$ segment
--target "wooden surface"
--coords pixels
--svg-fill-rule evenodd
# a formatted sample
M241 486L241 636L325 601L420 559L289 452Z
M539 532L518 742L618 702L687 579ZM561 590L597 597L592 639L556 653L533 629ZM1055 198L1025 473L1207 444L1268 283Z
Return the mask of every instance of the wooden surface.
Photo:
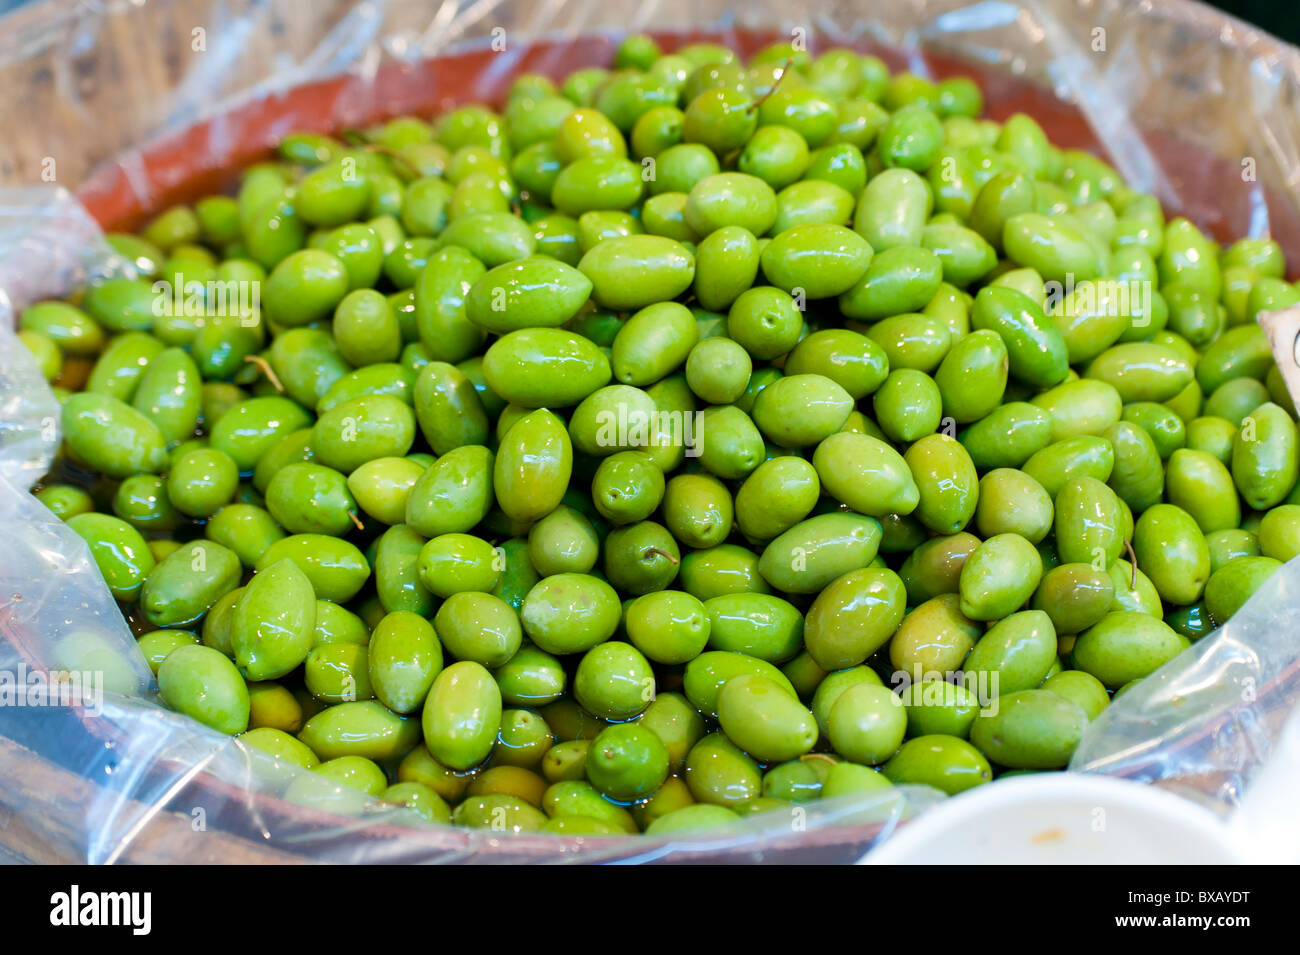
M0 789L0 841L11 851L29 861L44 864L79 864L84 862L78 848L80 826L90 814L99 794L95 783L52 764L11 740L0 737L0 778L6 781ZM195 831L188 815L157 811L112 862L140 864L282 864L309 861L293 855L217 831ZM147 813L148 807L131 803L122 808Z

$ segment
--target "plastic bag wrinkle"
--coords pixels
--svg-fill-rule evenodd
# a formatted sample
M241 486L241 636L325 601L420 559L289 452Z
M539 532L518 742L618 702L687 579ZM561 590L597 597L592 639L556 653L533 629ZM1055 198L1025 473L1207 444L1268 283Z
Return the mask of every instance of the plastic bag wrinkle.
M1272 758L1284 722L1300 701L1300 656L1297 652L1293 621L1300 602L1300 561L1297 557L1275 572L1224 626L1205 637L1113 702L1088 728L1069 766L1075 771L1098 772L1163 783L1225 814L1239 805L1244 792Z

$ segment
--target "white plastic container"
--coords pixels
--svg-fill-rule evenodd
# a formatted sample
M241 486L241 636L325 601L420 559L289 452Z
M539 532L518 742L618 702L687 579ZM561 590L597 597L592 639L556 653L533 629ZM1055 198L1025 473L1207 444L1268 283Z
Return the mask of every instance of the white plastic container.
M1227 826L1218 816L1182 797L1147 784L1089 774L1061 773L1005 779L955 797L899 829L892 838L866 855L858 864L1060 864L1083 865L1147 864L1241 864L1247 861L1235 847Z
M1054 773L999 780L996 785L982 786L948 800L900 828L892 838L864 856L858 864L1152 864L1300 864L1300 815L1294 811L1294 794L1300 778L1300 710L1291 712L1268 759L1251 781L1237 807L1225 817L1153 784L1089 773Z

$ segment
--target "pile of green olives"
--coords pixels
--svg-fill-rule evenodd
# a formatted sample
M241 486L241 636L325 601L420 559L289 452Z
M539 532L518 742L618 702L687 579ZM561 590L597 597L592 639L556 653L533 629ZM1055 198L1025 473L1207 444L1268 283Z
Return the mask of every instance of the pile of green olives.
M167 706L302 769L285 798L349 814L376 796L436 823L589 836L704 830L814 800L923 784L953 795L1003 774L1063 769L1088 725L1118 696L1228 619L1300 545L1297 416L1256 316L1300 301L1276 241L1246 238L1223 248L1087 152L1055 147L1031 116L984 120L980 88L962 76L935 82L844 48L812 55L781 43L750 58L708 43L664 53L651 37L623 41L612 67L518 77L500 109L466 104L432 121L407 116L338 136L298 133L244 174L236 192L166 209L139 232L108 237L135 272L23 311L20 333L62 402L63 453L36 496L81 537L130 621Z

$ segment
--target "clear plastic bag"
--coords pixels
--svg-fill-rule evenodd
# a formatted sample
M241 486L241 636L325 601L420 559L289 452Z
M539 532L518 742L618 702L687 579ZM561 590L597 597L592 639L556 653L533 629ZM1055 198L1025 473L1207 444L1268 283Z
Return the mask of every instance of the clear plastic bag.
M1093 722L1071 761L1071 769L1112 774L1143 780L1162 780L1164 785L1225 812L1238 805L1248 784L1267 762L1285 721L1300 700L1300 649L1291 623L1300 604L1300 560L1293 560L1272 575L1229 621L1124 694Z
M118 266L97 225L73 195L61 187L38 188L0 187L0 354L6 358L0 366L0 475L26 489L46 471L58 445L59 408L33 357L14 338L15 307L60 294Z
M153 0L91 7L72 0L23 7L0 22L0 126L32 132L0 144L0 237L0 431L0 693L9 674L12 704L0 707L0 826L37 857L91 861L549 862L554 861L850 861L940 795L917 787L868 805L850 800L802 807L790 818L753 817L734 831L676 840L543 838L425 826L408 811L335 792L292 803L281 797L303 774L160 707L146 664L80 539L26 492L48 467L57 444L57 403L11 332L14 311L36 298L72 290L95 270L117 268L89 217L49 182L71 186L96 219L124 229L165 204L222 186L230 169L252 160L294 129L332 130L410 111L430 113L473 98L498 103L513 74L531 69L559 77L581 66L607 64L622 32L653 29L670 49L685 38L715 40L751 52L769 41L794 38L814 51L847 44L922 73L972 72L983 83L990 116L1030 111L1061 144L1103 150L1130 181L1222 238L1270 233L1300 262L1300 52L1206 8L1182 2L923 0L895 3L582 0L555 5L488 0L431 6L418 0L306 4L283 0ZM1117 702L1089 729L1072 768L1161 781L1226 808L1261 770L1296 693L1297 650L1285 624L1300 595L1300 564L1277 574L1232 621ZM54 670L67 674L77 693L47 681Z

